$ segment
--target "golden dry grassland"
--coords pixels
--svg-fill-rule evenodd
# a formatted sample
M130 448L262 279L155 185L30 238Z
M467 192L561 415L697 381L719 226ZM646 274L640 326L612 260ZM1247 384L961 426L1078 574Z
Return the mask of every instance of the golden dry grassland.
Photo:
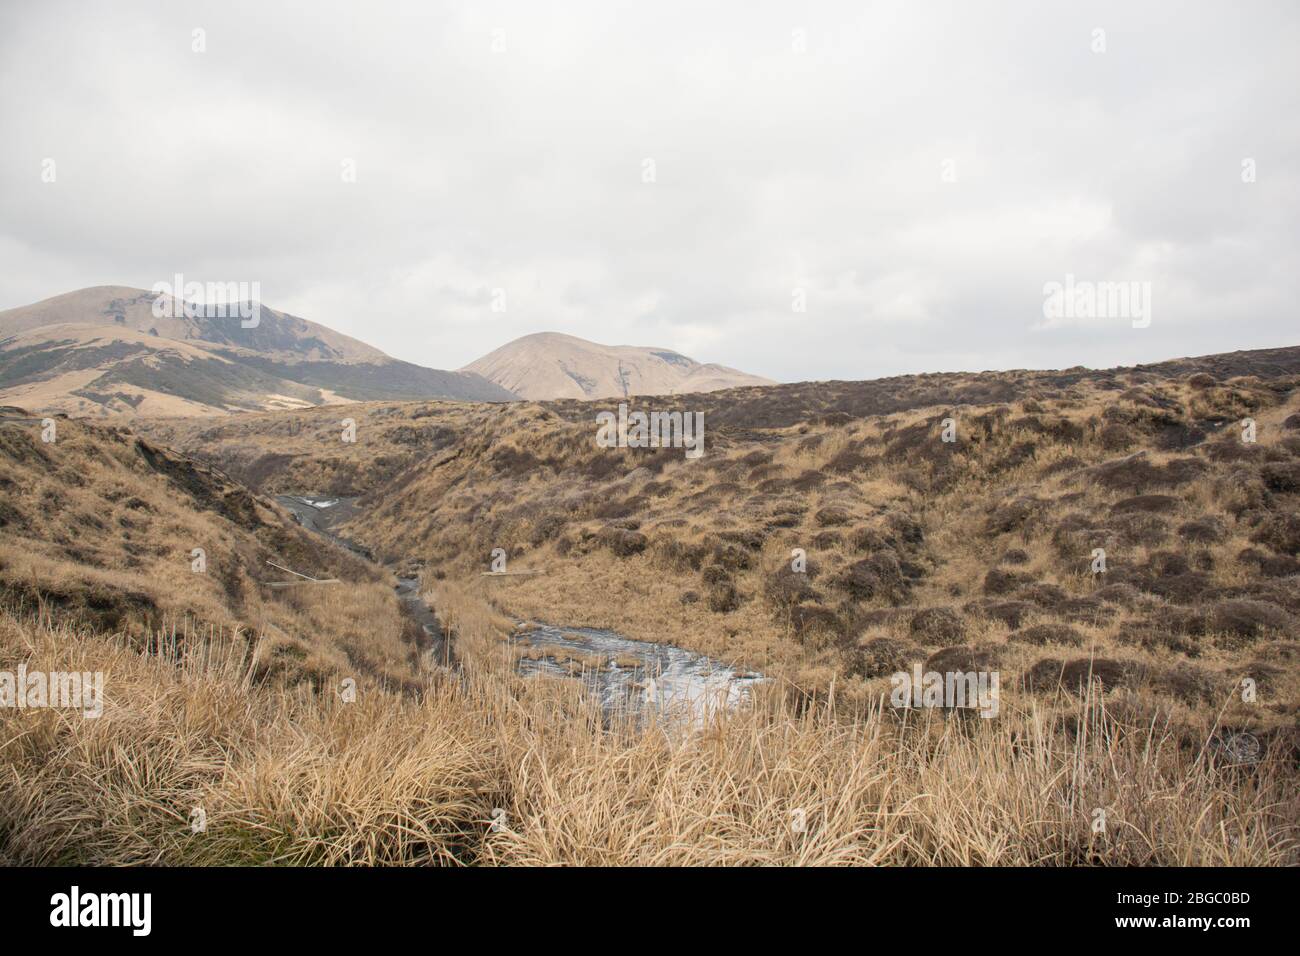
M8 609L0 622L5 664L105 670L110 706L104 717L0 709L5 744L0 856L16 862L1171 864L1295 864L1300 650L1300 376L1283 372L1237 376L1175 369L915 378L889 392L874 383L834 383L645 401L646 410L698 402L710 423L704 459L687 461L679 449L607 450L594 443L597 403L349 405L358 442L340 443L336 408L241 416L224 423L141 422L144 450L133 433L67 421L55 447L13 426L0 427L0 576ZM629 637L677 644L773 677L752 703L696 731L610 722L571 680L518 677L510 637L520 620L611 628ZM437 667L391 591L391 572L310 537L258 492L360 495L356 515L342 530L394 570L419 569L426 598L455 637L458 670ZM997 718L889 707L892 673L916 667L1000 672L1002 691ZM348 584L267 590L268 555ZM495 547L532 575L484 576ZM209 572L189 571L194 542L207 543ZM194 806L208 815L205 833L188 827ZM358 682L355 703L339 699L345 678ZM1257 442L1241 441L1241 419L1255 421ZM957 442L940 441L944 418L956 422Z

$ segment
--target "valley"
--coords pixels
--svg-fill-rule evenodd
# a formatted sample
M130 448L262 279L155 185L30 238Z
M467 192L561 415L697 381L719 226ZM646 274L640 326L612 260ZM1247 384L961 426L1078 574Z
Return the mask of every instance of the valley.
M11 409L0 422L0 566L6 654L37 646L53 661L75 654L106 668L108 707L98 731L52 722L64 782L33 775L76 815L30 810L6 819L11 834L43 820L44 843L10 837L8 856L36 862L61 845L88 862L136 861L143 840L174 861L193 860L188 845L166 834L167 808L199 801L226 823L226 840L204 845L223 861L704 862L714 853L758 861L985 862L1282 862L1294 845L1300 546L1300 348L1102 371L987 373L769 387L641 400L639 410L702 414L710 439L698 460L671 448L601 447L596 434L611 402L380 402L330 406L207 417L134 418L128 425L59 418L57 441L42 442L38 418ZM94 736L131 732L140 747L162 747L167 711L151 711L161 737L133 732L142 700L183 676L260 713L254 738L214 710L187 751L146 757L180 776L132 832L70 782L94 765L111 789L132 788L128 765L101 766ZM1001 675L997 716L890 705L896 673L953 670ZM344 812L309 796L316 787L349 788L352 810L309 837L289 820L304 812ZM913 793L938 806L967 805L974 785L1009 814L977 820L906 809ZM360 779L335 760L300 767L288 747L305 736L375 769ZM1076 803L1113 807L1132 834L1098 845ZM715 821L727 787L726 808L738 823L709 842L682 841L699 813ZM216 776L197 758L209 733L231 757ZM270 767L282 796L251 798L254 768ZM809 839L792 843L785 820L794 808L812 820ZM641 819L643 830L598 828L611 811ZM1018 834L998 850L974 851L993 832ZM9 744L11 763L37 759L29 744ZM270 586L292 574L340 582ZM974 779L958 769L977 762L1002 769ZM640 782L609 771L630 761ZM517 825L493 830L497 809ZM1224 789L1225 772L1252 782ZM534 763L553 781L538 791Z

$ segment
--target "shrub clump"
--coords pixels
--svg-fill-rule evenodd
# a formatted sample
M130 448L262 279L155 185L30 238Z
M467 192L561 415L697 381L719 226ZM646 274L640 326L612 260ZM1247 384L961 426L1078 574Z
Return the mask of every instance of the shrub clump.
M905 641L888 637L880 637L869 640L856 649L850 671L867 678L884 677L907 669L912 659L918 656L918 649L913 645Z
M599 543L610 550L616 556L622 558L633 556L642 552L646 549L648 542L646 535L640 532L611 526L602 528L596 537Z
M1045 623L1032 626L1011 633L1008 637L1009 641L1039 646L1051 643L1077 647L1083 644L1084 637L1077 629L1064 624Z
M921 610L913 616L909 628L912 635L919 643L946 646L958 644L965 638L966 626L962 615L950 607L935 607Z

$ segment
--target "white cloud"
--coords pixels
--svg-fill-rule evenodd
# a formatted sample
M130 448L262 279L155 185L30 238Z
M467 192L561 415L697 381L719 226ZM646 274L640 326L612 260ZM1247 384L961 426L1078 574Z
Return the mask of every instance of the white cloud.
M778 379L839 378L956 368L1097 365L1294 342L1300 207L1300 130L1295 123L1300 14L1292 4L1103 3L1078 11L1028 0L985 8L964 3L565 4L562 9L520 2L425 4L95 3L88 1L0 9L0 255L0 308L90 284L147 286L178 271L201 280L260 281L265 301L357 336L409 361L454 368L527 331L558 330L604 342L664 346ZM1151 281L1155 312L1150 328L1042 322L1042 285L1070 274L1096 281ZM1240 182L1241 158L1257 160L1258 181ZM57 183L40 182L43 158L57 159ZM1091 52L1091 30L1106 27L1107 53ZM207 30L207 52L190 51L193 27ZM807 289L807 313L791 312L794 287ZM508 312L490 311L493 288L506 289ZM640 181L644 158L655 159L657 182ZM342 160L356 160L357 182L341 181ZM806 53L793 50L793 30L804 30ZM505 52L492 52L494 30L504 30Z

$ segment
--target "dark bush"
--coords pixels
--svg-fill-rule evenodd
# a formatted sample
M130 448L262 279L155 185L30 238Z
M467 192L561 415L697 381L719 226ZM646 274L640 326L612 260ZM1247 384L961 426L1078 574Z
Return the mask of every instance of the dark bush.
M1218 642L1222 647L1234 648L1272 633L1283 635L1289 633L1294 624L1294 618L1283 609L1267 602L1249 599L1229 599L1217 603L1210 610L1206 624L1209 630L1219 636Z
M814 516L816 523L823 527L831 527L843 525L849 522L852 516L848 510L839 506L830 505L820 509Z
M919 643L946 646L958 644L964 639L966 632L965 621L961 614L949 607L934 607L921 610L914 615L909 627L910 633Z
M1293 513L1270 514L1250 536L1253 542L1264 544L1281 554L1300 555L1300 515Z
M888 676L907 669L911 661L920 655L920 651L913 645L898 639L886 637L880 637L868 641L855 651L852 672L867 678L874 678Z
M1215 516L1206 516L1183 523L1178 529L1179 535L1186 540L1199 543L1219 543L1227 538L1227 528L1223 521Z
M1143 668L1135 663L1102 658L1079 658L1063 664L1059 659L1047 658L1037 662L1023 677L1024 687L1031 693L1052 693L1059 689L1080 693L1086 689L1090 681L1098 683L1106 690L1123 686L1131 686L1139 681L1144 674Z
M1001 568L992 568L986 574L983 585L984 594L995 595L1003 595L1008 594L1020 587L1033 581L1033 577L1027 573L1013 571Z
M1300 491L1300 462L1282 462L1266 464L1261 468L1260 473L1265 485L1271 490L1279 492L1293 492Z
M1013 632L1008 637L1009 641L1039 646L1051 643L1072 646L1081 646L1084 639L1082 634L1074 628L1063 624L1046 623L1037 625Z
M710 611L717 613L728 613L738 608L740 603L740 597L735 585L728 581L715 584L710 589L708 594L707 605Z
M1144 494L1123 499L1112 506L1111 512L1118 514L1134 512L1157 513L1167 513L1177 510L1180 505L1180 499L1172 496L1159 494Z
M601 529L597 536L598 542L619 557L627 557L643 552L647 546L649 540L643 533L615 527L606 527Z
M890 551L882 551L851 565L835 579L835 584L856 599L867 600L877 597L890 598L898 596L905 592L907 587L896 554Z

